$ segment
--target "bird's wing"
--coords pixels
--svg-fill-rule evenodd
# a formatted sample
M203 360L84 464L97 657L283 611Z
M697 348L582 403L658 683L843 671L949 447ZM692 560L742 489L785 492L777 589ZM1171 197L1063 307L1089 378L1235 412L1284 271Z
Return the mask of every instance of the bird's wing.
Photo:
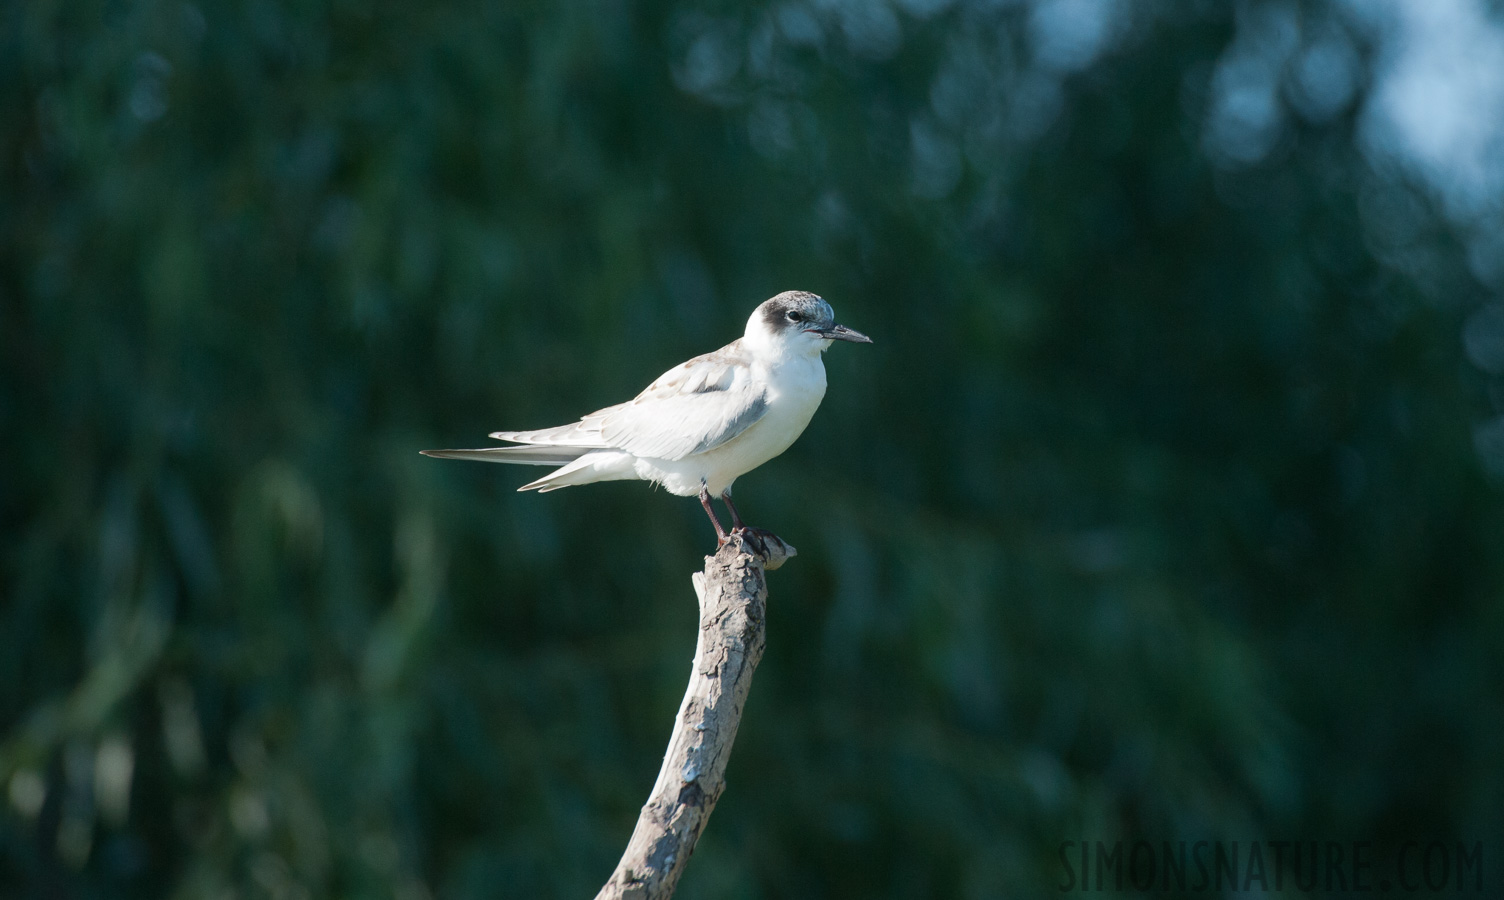
M619 449L642 457L677 460L710 450L736 437L764 416L767 410L765 391L753 382L748 356L737 341L717 351L690 360L664 373L631 401L593 412L572 425L527 432L495 432L491 437L519 443L588 448Z
M589 449L604 449L608 448L601 437L598 422L591 422L591 417L587 416L579 422L540 430L514 432L508 431L501 431L490 433L490 438L522 444Z
M586 453L590 452L588 448L562 446L524 444L518 446L447 450L425 450L419 452L430 457L519 464L561 466L573 462Z
M586 421L599 417L599 431L608 445L641 456L675 461L716 448L739 435L767 414L767 398L763 386L754 383L749 359L738 340L716 352L695 358L666 372L630 402L593 413Z

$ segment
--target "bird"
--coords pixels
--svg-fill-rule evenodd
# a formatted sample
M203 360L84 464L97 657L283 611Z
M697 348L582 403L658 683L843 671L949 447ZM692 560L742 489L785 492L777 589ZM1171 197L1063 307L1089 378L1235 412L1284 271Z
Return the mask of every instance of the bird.
M733 519L731 533L760 537L761 529L748 529L731 499L734 480L782 453L803 433L823 398L827 383L821 354L837 341L872 344L870 337L835 322L833 310L824 298L806 291L785 291L761 303L750 316L742 336L716 351L697 356L663 373L632 400L592 412L571 424L529 431L498 431L488 435L510 446L420 451L429 457L559 467L517 489L543 493L570 486L615 480L646 480L680 497L698 496L722 547L729 539L712 506L711 495L719 495Z

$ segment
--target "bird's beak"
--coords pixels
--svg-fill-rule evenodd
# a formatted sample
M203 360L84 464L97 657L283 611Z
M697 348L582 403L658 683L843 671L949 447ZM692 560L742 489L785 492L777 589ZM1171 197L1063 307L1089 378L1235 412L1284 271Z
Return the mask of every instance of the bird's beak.
M837 324L827 329L814 331L819 337L829 340L840 340L858 343L873 343L871 339L865 335L842 325Z

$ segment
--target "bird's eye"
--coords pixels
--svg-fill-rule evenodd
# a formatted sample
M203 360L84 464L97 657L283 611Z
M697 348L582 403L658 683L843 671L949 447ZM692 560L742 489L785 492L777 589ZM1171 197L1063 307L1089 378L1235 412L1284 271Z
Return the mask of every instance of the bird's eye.
M796 323L802 321L803 317L801 314L795 311L791 311L786 314L786 318L790 321Z

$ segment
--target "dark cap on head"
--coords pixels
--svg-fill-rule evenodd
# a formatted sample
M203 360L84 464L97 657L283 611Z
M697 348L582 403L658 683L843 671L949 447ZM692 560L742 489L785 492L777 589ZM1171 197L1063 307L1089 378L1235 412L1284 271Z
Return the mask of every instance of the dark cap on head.
M817 295L806 291L785 291L764 302L760 307L764 321L771 332L780 333L790 329L820 329L834 325L833 312L827 302Z

